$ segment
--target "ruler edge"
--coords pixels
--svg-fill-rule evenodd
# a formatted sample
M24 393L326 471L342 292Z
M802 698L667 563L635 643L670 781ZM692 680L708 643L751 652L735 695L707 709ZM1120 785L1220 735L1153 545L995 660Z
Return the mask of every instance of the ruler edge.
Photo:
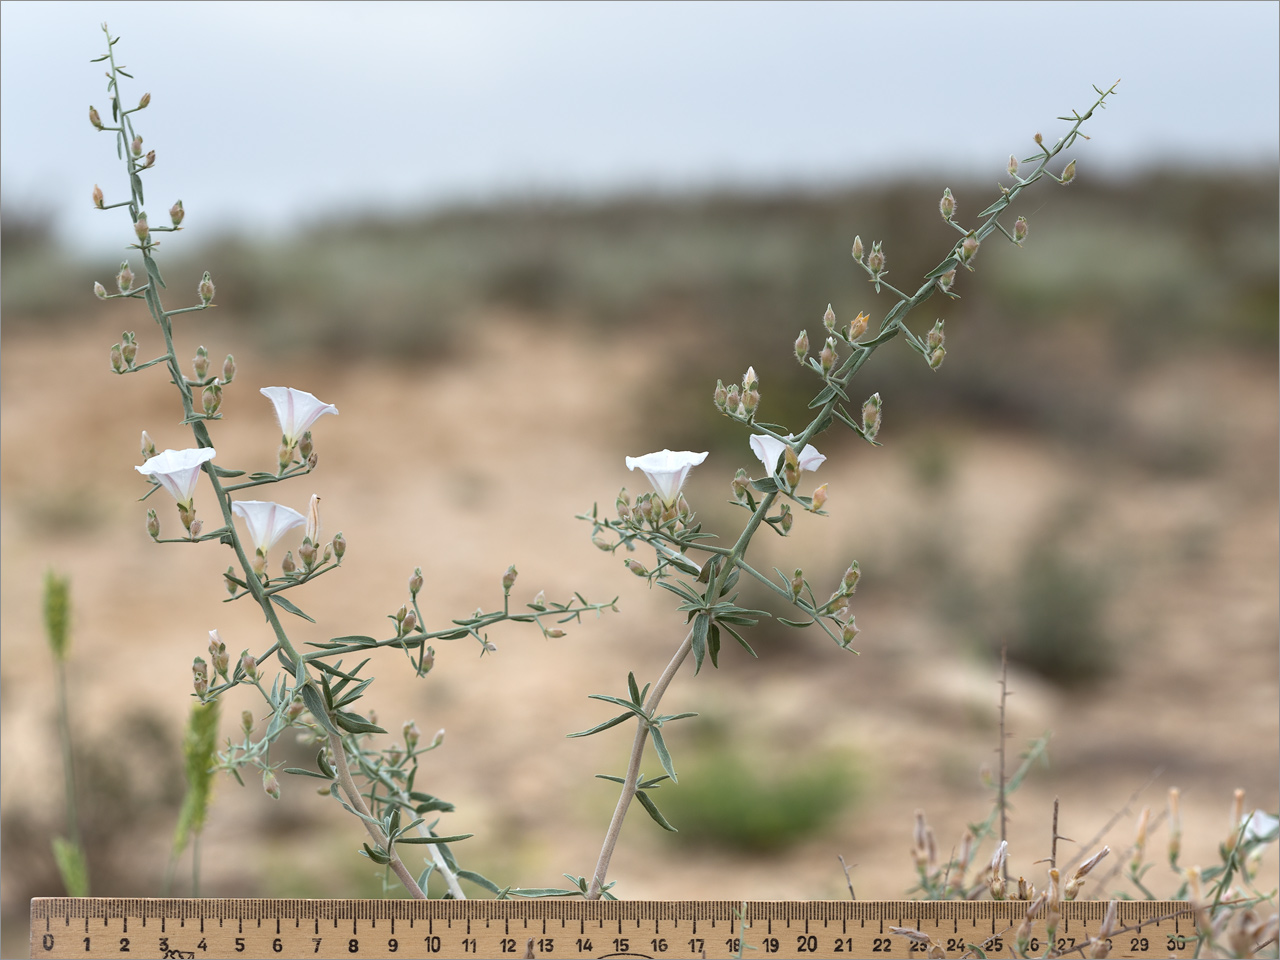
M431 900L338 898L208 898L32 897L30 913L33 935L37 921L134 918L143 919L273 919L286 916L298 919L406 920L411 919L643 919L728 921L737 919L745 904L745 920L949 920L994 919L1012 923L1022 921L1030 901L902 900L585 900L577 898ZM1193 912L1188 900L1066 900L1060 905L1064 921L1100 922L1112 901L1117 904L1117 920L1123 925L1154 923Z

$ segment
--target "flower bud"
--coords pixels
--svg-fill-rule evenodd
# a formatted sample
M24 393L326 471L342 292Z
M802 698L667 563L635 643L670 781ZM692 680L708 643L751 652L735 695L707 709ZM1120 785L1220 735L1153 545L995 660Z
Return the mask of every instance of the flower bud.
M1040 132L1036 132L1033 137L1034 141L1037 145L1043 145L1043 137Z
M936 370L939 368L945 357L947 351L942 347L938 347L928 356L928 364L931 369Z
M872 274L873 278L877 278L886 271L887 263L887 258L881 248L881 242L876 240L872 245L871 253L867 256L866 265Z
M305 538L298 548L299 559L302 561L304 569L309 572L315 564L317 553L317 547L309 539Z
M622 488L615 501L615 505L620 521L627 522L632 519L632 511L629 497L625 488Z
M402 728L403 737L407 748L411 751L415 748L420 739L420 732L415 721L411 720L405 723Z
M827 501L828 497L828 484L824 484L815 489L812 498L811 511L816 512L821 510Z
M945 293L950 292L956 277L956 270L952 269L938 278L937 282L940 290Z
M206 694L209 688L208 679L208 670L206 661L200 657L196 657L193 661L192 668L194 689L197 694L202 697Z
M417 626L417 618L414 611L410 610L406 613L403 621L400 626L400 636L408 636Z
M265 551L259 549L256 550L252 560L252 569L259 579L265 582L266 578L266 571L267 555Z
M873 440L877 434L881 424L881 410L882 402L878 391L864 403L862 409L862 421L864 433L868 439Z
M409 580L408 586L412 597L416 598L424 583L424 579L422 573L421 568L415 568L413 576Z
M796 567L793 577L790 582L790 589L792 600L798 599L804 588L805 584L802 570Z
M826 342L820 354L820 363L824 376L828 376L834 366L837 356L835 347L836 345L834 337L829 337Z
M1020 217L1015 221L1014 230L1014 236L1015 242L1021 244L1026 238L1028 234L1028 223L1025 217Z
M1076 162L1073 158L1068 164L1064 170L1060 181L1063 185L1067 185L1074 180L1076 172Z
M142 154L142 148L143 140L141 135L137 135L131 143L130 148L131 152L134 157L140 157Z
M225 385L231 383L234 379L236 372L236 367L234 357L229 353L223 363L221 374L221 382Z
M279 800L281 793L280 785L278 779L272 770L266 769L263 772L263 788L265 793L274 800Z
M100 299L107 299L107 293L105 287L99 282L95 281L93 289L96 296Z
M833 333L835 329L836 317L832 305L828 304L822 319L824 326L829 333Z
M91 125L100 131L104 129L100 116L95 107L91 106L89 109L89 118Z
M235 580L235 567L229 566L224 576L225 586L228 594L234 596L239 588Z
M747 494L749 479L745 469L739 468L732 481L732 488L735 501L742 503L747 503Z
M154 165L156 157L156 153L154 149L147 152L143 165L143 168L149 168Z
M149 229L146 212L144 212L139 214L137 219L134 223L134 230L140 242L146 242L149 235Z
M122 263L116 278L117 285L121 294L126 293L131 289L134 279L134 275L130 269L128 261Z
M99 209L104 209L104 195L102 190L99 185L95 184L92 195L94 206Z
M335 557L340 561L346 551L347 544L341 531L339 531L332 540L331 543Z
M558 628L552 628L544 631L544 637L551 639L558 639L566 636L566 632L562 629Z
M155 541L159 536L160 526L156 510L152 509L147 512L146 528L150 537Z
M630 559L625 559L623 565L638 577L645 578L649 577L649 572L646 567L637 561Z
M293 557L292 550L287 552L281 563L281 570L286 575L293 575L298 569Z
M180 226L185 216L185 212L183 206L183 202L179 199L170 207L169 212L172 226L176 228Z
M259 675L257 659L245 651L240 658L240 668L248 679L256 679Z
M748 416L753 415L758 407L760 399L760 393L756 390L752 389L745 392L742 398L743 406L745 411Z
M679 493L675 506L677 513L682 520L686 520L693 514L690 506L682 493Z
M716 407L722 412L726 410L727 392L722 381L718 379L717 383L713 396L713 401Z
M793 491L798 483L799 479L800 469L798 458L794 451L789 447L785 447L783 454L782 477L789 491Z
M307 464L308 470L314 471L318 463L318 455L313 451L307 458Z
M781 512L777 527L784 536L789 534L793 524L793 517L789 505L784 503L781 508Z
M314 450L311 431L307 430L299 440L298 447L298 452L302 460L309 460Z
M1145 855L1145 850L1150 814L1150 807L1144 807L1139 815L1136 828L1132 854L1129 869L1131 873L1135 873L1141 868Z
M803 363L809 352L809 343L807 330L802 330L794 344L794 350L796 358L799 362Z
M975 256L978 251L980 243L975 236L967 236L961 243L958 252L961 263L968 264Z
M931 350L941 346L945 343L945 321L939 318L928 334L926 339L927 347Z
M190 537L192 540L199 538L203 528L203 521L194 518L188 529Z
M202 392L202 406L206 416L211 416L215 415L220 405L222 391L220 386L215 383L205 387Z
M1171 787L1168 793L1168 812L1169 828L1168 857L1170 866L1176 870L1181 848L1182 827L1180 813L1180 790L1176 787Z
M1016 177L1019 167L1019 163L1016 157L1011 153L1006 170L1011 177Z
M293 457L296 447L288 444L283 437L277 451L278 472L282 473L289 467L293 460Z
M203 380L207 378L209 367L209 362L208 353L205 347L202 345L197 348L195 357L193 357L192 362L194 372L196 380Z
M866 332L869 316L864 313L860 312L851 323L847 332L847 339L854 342Z
M851 596L856 590L857 585L860 579L860 564L855 560L846 571L841 580L841 588L844 593Z
M137 355L138 349L135 336L132 332L126 332L122 334L121 350L123 359L128 367L132 368Z
M207 305L213 300L216 289L210 277L209 272L205 271L198 285L198 294L203 304Z
M950 222L954 216L956 208L956 202L949 188L945 188L939 204L939 210L943 219Z
M322 557L322 562L327 563L333 558L333 546L332 541L324 546Z
M286 717L291 723L297 720L305 710L305 706L300 699L294 699L284 713Z
M753 366L749 366L742 379L742 387L744 392L749 391L755 387L758 383L758 377Z
M853 617L850 617L847 622L843 625L841 636L841 646L847 649L860 632Z
M531 606L539 610L545 610L547 607L546 603L545 592L540 590L531 602Z
M514 565L510 565L505 572L501 581L504 593L508 595L518 576L518 572Z
M1063 899L1070 901L1075 899L1088 873L1104 858L1109 854L1111 848L1104 846L1100 851L1081 864L1067 881L1063 889Z
M145 109L149 104L151 100L151 94L148 92L143 94L136 109L139 110Z
M115 343L110 349L110 358L113 371L119 374L124 373L127 368L124 362L120 343Z
M402 624L408 612L407 606L402 604L401 606L392 616L398 625Z
M852 255L855 260L859 262L863 261L864 251L863 245L860 236L856 236L852 246Z
M251 711L246 709L242 711L241 720L241 726L246 736L250 735L255 725L254 717Z

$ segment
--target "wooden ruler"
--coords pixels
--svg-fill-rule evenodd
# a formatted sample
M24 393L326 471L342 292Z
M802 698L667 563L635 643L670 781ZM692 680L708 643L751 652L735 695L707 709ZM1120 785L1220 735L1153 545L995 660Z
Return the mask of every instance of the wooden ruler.
M31 904L31 956L38 958L374 958L571 958L803 958L926 958L933 944L947 957L1017 957L1014 940L1028 905L1015 901L777 901L379 900L37 898ZM1186 902L1122 901L1117 906L1120 932L1112 935L1111 957L1192 957L1197 949L1195 925ZM1102 923L1108 904L1103 901L1064 902L1053 956L1086 957L1084 946ZM1028 953L1043 957L1047 948L1043 922L1036 923ZM919 931L931 940L927 944L892 930L896 927Z

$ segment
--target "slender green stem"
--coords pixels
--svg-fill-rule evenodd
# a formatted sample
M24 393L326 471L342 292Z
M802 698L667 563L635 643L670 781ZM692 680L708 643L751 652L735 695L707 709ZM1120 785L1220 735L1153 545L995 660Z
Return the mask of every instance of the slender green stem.
M55 659L57 675L58 721L64 771L66 816L67 820L67 837L78 848L82 847L78 821L77 796L74 768L71 729L70 725L65 662L59 657Z

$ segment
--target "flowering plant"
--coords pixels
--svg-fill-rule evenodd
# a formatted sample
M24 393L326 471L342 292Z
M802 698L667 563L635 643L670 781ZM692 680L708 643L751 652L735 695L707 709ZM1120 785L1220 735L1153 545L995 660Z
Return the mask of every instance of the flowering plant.
M622 788L592 876L571 875L569 888L504 889L460 865L449 844L466 837L441 835L430 816L453 808L422 788L419 757L441 745L440 734L426 742L411 721L387 747L374 738L387 735L369 711L356 712L374 679L344 660L391 647L403 652L420 678L434 667L433 641L471 638L489 653L488 630L505 621L534 624L548 637L564 636L559 625L614 608L613 603L590 603L577 594L562 604L540 595L520 609L510 605L516 567L502 574L502 603L429 631L417 601L424 579L419 568L408 578L408 600L390 615L389 635L336 636L302 650L291 640L284 615L315 622L294 600L298 588L341 567L348 547L342 532L322 541L319 498L311 496L306 515L280 502L238 499L233 495L309 475L320 462L311 429L338 408L301 389L273 385L259 390L272 403L281 431L274 470L250 472L218 463L210 428L237 373L230 353L216 373L203 346L196 352L190 377L182 371L172 339L175 320L213 307L217 290L208 272L196 283L196 304L165 309L156 235L181 230L186 212L180 200L169 208L169 226L151 225L144 207L144 175L158 159L134 130L134 115L151 104L148 94L133 108L124 108L112 37L108 34L110 125L91 108L93 127L114 134L129 184L128 199L113 203L95 186L95 207L128 210L146 281L140 285L126 260L116 276L116 294L95 284L97 297L142 300L161 333L161 355L139 364L137 336L127 331L110 352L111 368L121 376L162 364L175 385L195 447L158 454L144 432L142 473L174 494L187 537L163 540L156 510L147 515L147 530L157 542L220 542L235 558L223 575L230 603L248 598L264 612L271 642L233 658L216 628L209 631L209 661L197 656L193 664L195 697L206 709L240 686L253 687L268 705L264 728L246 711L239 741L231 741L209 764L241 779L245 770L259 773L267 796L278 799L283 791L270 747L288 730L299 732L318 748L313 769L289 768L281 772L321 780L321 790L356 817L369 836L360 853L393 873L411 897L424 897L428 876L438 871L451 896L462 898L461 878L495 895L612 897L608 871L632 799L663 829L674 830L651 795L678 774L663 732L666 725L696 714L659 712L663 697L691 654L696 675L708 661L718 668L722 642L729 637L755 657L746 634L767 612L739 605L739 584L744 574L781 598L797 612L779 622L799 630L816 626L840 648L848 651L859 632L850 606L862 572L856 559L830 581L830 596L802 570L762 572L745 559L752 540L765 526L785 538L802 512L823 516L830 496L826 482L803 494L801 484L826 459L811 442L838 423L871 444L879 444L883 404L878 392L858 402L851 383L873 352L899 337L935 371L946 356L944 320L921 335L906 325L910 313L934 295L954 300L959 269L972 272L979 247L997 233L1020 245L1029 234L1025 217L1006 227L1000 220L1025 189L1045 177L1066 185L1075 175L1074 160L1057 175L1048 170L1114 89L1100 90L1093 108L1070 116L1070 130L1051 147L1037 135L1034 155L1008 164L1010 182L969 228L957 222L958 201L947 190L939 211L960 236L913 294L889 284L884 244L853 239L852 259L877 294L888 292L893 302L873 329L867 312L841 323L830 306L822 318L822 346L812 356L808 330L801 331L789 351L818 382L808 422L796 428L765 420L760 378L753 367L729 387L718 381L711 399L721 413L749 433L748 445L764 469L757 478L740 468L730 482L733 503L747 515L740 529L721 539L705 530L682 490L691 470L707 461L709 454L665 449L624 461L645 474L654 491L633 496L622 488L608 517L596 507L582 516L601 550L626 553L626 569L674 595L686 629L672 656L655 680L642 684L631 671L622 695L592 694L622 712L570 737L586 737L634 720L634 736L625 775L601 775ZM223 522L206 534L192 504L203 472ZM305 534L272 571L268 554L299 526ZM646 779L639 770L650 742L664 774ZM427 846L424 869L410 869L403 846ZM652 551L653 561L630 556L642 547ZM269 678L266 666L274 657L281 671Z

